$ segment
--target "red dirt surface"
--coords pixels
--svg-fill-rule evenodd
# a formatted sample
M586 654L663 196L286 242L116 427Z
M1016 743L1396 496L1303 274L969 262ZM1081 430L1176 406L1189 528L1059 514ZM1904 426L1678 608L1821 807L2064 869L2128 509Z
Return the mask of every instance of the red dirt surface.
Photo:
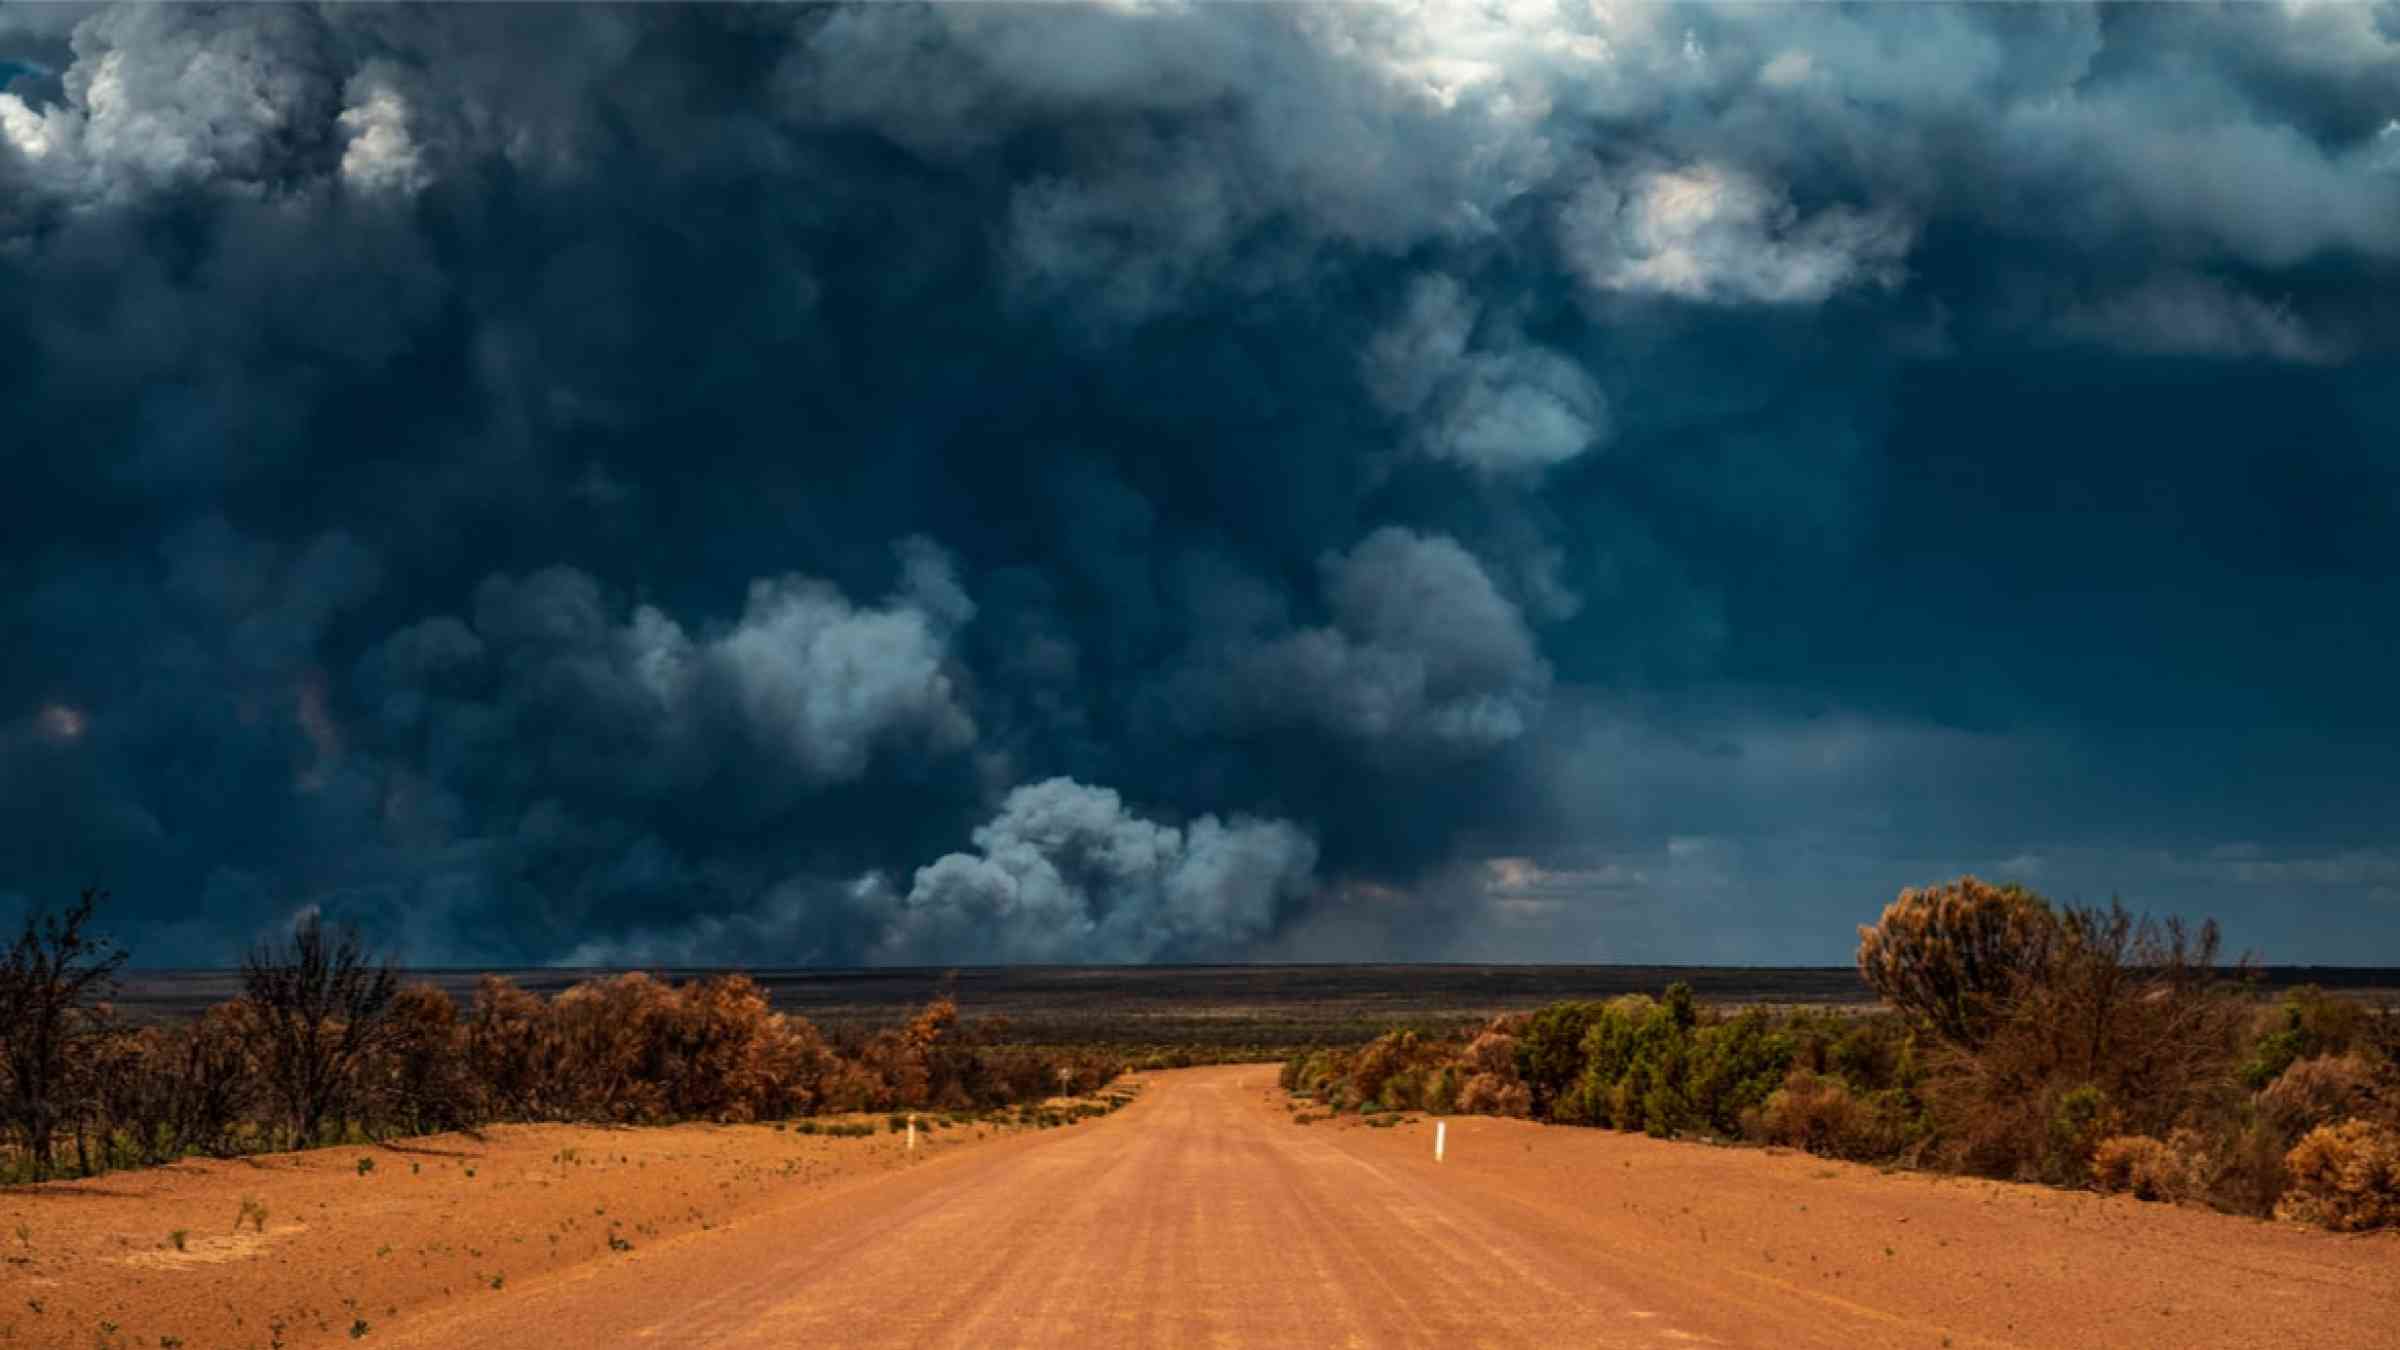
M173 1332L198 1347L269 1345L261 1319L282 1308L288 1346L337 1343L362 1308L370 1344L412 1347L1176 1345L2400 1347L2400 1234L2346 1237L2115 1198L1904 1174L1820 1160L1482 1118L1452 1118L1447 1162L1431 1160L1431 1121L1378 1130L1347 1121L1295 1125L1269 1066L1162 1073L1134 1105L1101 1122L940 1146L907 1161L888 1140L805 1140L755 1127L627 1132L524 1130L495 1141L480 1178L411 1173L389 1153L362 1179L349 1152L9 1192L0 1208L31 1219L39 1265L4 1268L14 1344L91 1346L97 1317L117 1320L130 1346ZM177 1222L222 1239L240 1193L267 1198L266 1241L212 1260L166 1261L164 1230ZM567 1142L651 1163L562 1168L549 1154ZM21 1311L27 1277L44 1279L45 1314ZM634 1249L607 1250L603 1226L622 1217ZM505 1269L497 1291L470 1277Z
M222 1162L196 1161L80 1181L0 1188L0 1346L214 1350L387 1343L399 1321L457 1303L507 1299L523 1286L579 1270L613 1270L661 1240L721 1229L741 1215L990 1144L1023 1130L986 1124L923 1129L915 1155L875 1117L872 1138L834 1138L757 1125L623 1129L505 1125L476 1138L454 1135ZM538 1334L527 1346L594 1344ZM264 1205L263 1226L243 1208L250 1199Z

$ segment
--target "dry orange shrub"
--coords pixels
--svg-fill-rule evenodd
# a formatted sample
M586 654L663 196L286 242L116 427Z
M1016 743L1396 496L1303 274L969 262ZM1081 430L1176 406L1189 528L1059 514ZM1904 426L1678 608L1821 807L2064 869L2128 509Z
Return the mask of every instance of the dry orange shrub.
M421 1133L466 1127L484 1117L483 1094L462 1057L465 1034L455 1002L437 986L421 983L402 987L391 1005L383 1053L369 1064L365 1095L371 1111L411 1132Z
M1984 1043L2015 994L2044 975L2060 930L2054 912L2036 894L2016 885L1992 885L1970 875L1942 885L1905 890L1886 908L1874 926L1861 926L1856 961L1864 981L1893 1006L1924 1019L1942 1039L1972 1051Z
M1871 1102L1859 1100L1842 1080L1800 1066L1794 1068L1761 1106L1745 1114L1745 1133L1763 1142L1799 1148L1818 1155L1862 1160L1887 1156L1900 1148L1903 1131L1898 1121Z
M2255 1097L2260 1117L2293 1141L2317 1126L2356 1116L2372 1115L2379 1107L2378 1076L2374 1065L2362 1054L2355 1052L2296 1061Z
M997 1026L962 1021L953 1000L939 997L902 1024L834 1046L808 1020L774 1011L765 992L745 974L725 974L673 985L638 972L579 983L547 1001L497 976L481 981L471 1012L455 1032L461 1063L489 1112L517 1119L575 1118L632 1123L680 1119L759 1120L811 1113L906 1109L962 1109L1090 1090L1115 1077L1122 1066L1108 1057L989 1044Z
M479 982L466 1027L465 1057L476 1082L483 1088L491 1110L504 1117L527 1120L544 1118L551 1113L550 1079L559 1054L549 1005L537 995L522 989L506 978L487 974Z
M2400 1223L2400 1132L2378 1121L2354 1120L2313 1128L2286 1157L2289 1185L2276 1206L2275 1215L2340 1231L2356 1231Z
M2094 1187L2104 1192L2129 1192L2143 1200L2177 1201L2197 1193L2203 1182L2204 1163L2193 1151L2198 1140L2188 1136L2165 1141L2139 1134L2107 1137L2095 1147L2090 1167Z
M1467 1047L1463 1066L1468 1075L1458 1091L1457 1110L1466 1113L1523 1117L1531 1115L1532 1093L1517 1071L1518 1030L1526 1020L1520 1016L1496 1018Z

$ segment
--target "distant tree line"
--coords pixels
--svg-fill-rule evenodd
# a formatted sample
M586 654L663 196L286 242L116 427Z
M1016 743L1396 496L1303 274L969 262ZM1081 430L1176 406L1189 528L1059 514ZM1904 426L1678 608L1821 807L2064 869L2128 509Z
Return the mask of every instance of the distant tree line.
M137 1026L124 1022L109 1003L128 953L92 928L104 893L87 889L72 906L30 915L0 966L0 1179L34 1180L159 1163L195 1154L220 1156L532 1121L656 1123L684 1120L747 1121L840 1112L979 1109L1093 1090L1118 1075L1121 1063L1101 1051L1008 1045L998 1020L962 1020L952 999L941 995L900 1026L826 1036L807 1020L777 1012L749 977L728 973L674 985L637 972L579 983L548 999L488 975L465 1008L432 983L410 983L370 951L358 931L304 915L283 938L254 946L242 962L242 995L179 1025Z
M1319 1050L1287 1061L1283 1084L1335 1111L1476 1113L1797 1147L1825 1155L2064 1185L2086 1185L2349 1229L2400 1225L2400 1014L2305 987L2270 1003L2257 996L2248 962L2221 965L2217 926L2136 916L2121 907L2056 906L2027 889L1968 878L1902 893L1860 937L1858 970L1890 1011L1860 1015L1821 1010L1732 1012L1698 1006L1687 987L1503 1016L1466 1038L1399 1030L1356 1049Z

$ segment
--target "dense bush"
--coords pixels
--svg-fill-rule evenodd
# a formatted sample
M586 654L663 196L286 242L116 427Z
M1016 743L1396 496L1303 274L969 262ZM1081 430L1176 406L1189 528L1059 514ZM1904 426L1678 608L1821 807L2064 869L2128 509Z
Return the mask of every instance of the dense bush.
M1859 969L1893 1007L1875 1015L1753 1009L1731 1015L1698 1006L1682 985L1651 997L1565 1002L1495 1020L1472 1038L1396 1032L1354 1050L1312 1050L1285 1063L1284 1086L1341 1109L1415 1108L1515 1116L1668 1135L1700 1134L1801 1148L1824 1155L2116 1190L2262 1216L2279 1213L2348 1228L2400 1222L2400 1018L2305 987L2261 1007L2245 964L2220 965L2217 928L2138 916L2121 907L2055 907L2031 891L1969 879L1904 893L1861 938Z
M2343 1054L2375 1044L2375 1018L2369 1008L2350 1000L2333 998L2311 985L2287 992L2273 1009L2263 1011L2253 1031L2254 1041L2239 1070L2243 1084L2255 1090L2267 1086L2297 1061Z
M497 976L483 979L466 1014L433 984L400 985L394 972L372 963L354 936L303 922L287 942L256 950L245 970L246 995L178 1026L129 1027L113 1019L98 996L121 957L83 934L94 896L61 917L36 917L0 973L0 1093L9 1132L0 1137L0 1175L28 1179L287 1146L475 1128L487 1122L561 1120L637 1123L778 1119L818 1112L973 1110L1096 1091L1122 1070L1107 1053L1001 1044L999 1024L965 1021L950 998L936 998L904 1025L829 1043L809 1021L777 1012L749 977L728 973L674 985L638 972L582 982L547 1000Z
M2382 1113L2386 1091L2381 1080L2386 1077L2364 1053L2352 1051L2339 1055L2326 1055L2292 1062L2256 1096L2255 1103L2260 1121L2293 1141L2315 1127L2354 1117L2371 1117Z
M2378 1121L2352 1120L2335 1125L2319 1126L2304 1137L2286 1158L2290 1184L2275 1209L2278 1216L2309 1222L2344 1232L2400 1224L2400 1131Z
M1929 1038L1918 1084L1942 1164L1988 1175L2074 1184L2089 1174L2099 1142L2112 1137L2166 1138L2174 1130L2194 1130L2211 1139L2209 1174L2239 1192L2252 1191L2266 1136L2258 1131L2237 1064L2251 1055L2250 1087L2262 1086L2317 1041L2297 1030L2282 1050L2255 1043L2246 963L2221 969L2217 927L2134 915L2119 905L2056 908L2031 891L1966 877L1945 885L1903 892L1874 927L1862 928L1858 964L1867 982ZM2312 1006L2310 1026L2339 1019Z
M1891 1019L1802 1012L1773 1016L1757 1008L1729 1016L1700 1006L1680 983L1656 1000L1638 994L1609 1001L1557 1004L1530 1014L1498 1018L1466 1042L1398 1030L1359 1048L1316 1050L1286 1061L1284 1086L1347 1110L1410 1109L1519 1116L1648 1132L1661 1138L1698 1132L1728 1138L1759 1129L1758 1111L1793 1073L1835 1075L1848 1071L1881 1075L1859 1081L1862 1095L1911 1079L1913 1059L1904 1028ZM1867 1113L1885 1134L1906 1134L1914 1100L1895 1090L1881 1092ZM1862 1145L1846 1130L1837 1151L1854 1154Z
M2089 1170L2095 1187L2105 1192L2126 1191L2141 1199L2172 1201L2193 1194L2200 1184L2201 1163L2193 1155L2172 1143L2147 1136L2127 1135L2102 1139L2093 1149Z
M1896 1099L1884 1094L1861 1096L1839 1078L1797 1066L1757 1109L1744 1113L1745 1134L1757 1141L1794 1147L1825 1156L1861 1160L1887 1157L1897 1152L1911 1134L1906 1111Z
M1532 1114L1532 1094L1518 1073L1519 1031L1526 1020L1518 1016L1495 1019L1467 1044L1460 1069L1463 1079L1458 1086L1457 1109L1463 1112L1522 1117Z
M1969 875L1940 886L1906 890L1884 910L1876 925L1861 928L1856 962L1864 981L1892 1006L1923 1021L1943 1040L1971 1050L1982 1045L2019 991L2037 982L2048 967L2060 926L2048 904L2018 885L1991 885Z
M438 987L417 983L400 989L393 1000L386 1051L373 1062L365 1089L372 1117L397 1123L403 1132L417 1134L464 1128L485 1117L485 1095L473 1078L463 1051L465 1036L455 1002Z
M1824 1067L1824 1036L1813 1018L1788 1016L1780 1025L1756 1009L1728 1018L1697 1007L1686 985L1671 985L1660 1002L1636 995L1602 1004L1586 1024L1581 1048L1583 1064L1572 1090L1557 1102L1550 1117L1563 1122L1605 1125L1666 1137L1695 1132L1731 1137L1742 1130L1744 1117L1767 1099L1797 1060L1815 1050L1818 1068Z
M1605 1015L1608 1005L1591 1002L1563 1002L1543 1008L1526 1018L1517 1034L1515 1057L1516 1075L1530 1095L1533 1112L1545 1118L1557 1116L1559 1100L1575 1087L1585 1067L1585 1039L1591 1025Z

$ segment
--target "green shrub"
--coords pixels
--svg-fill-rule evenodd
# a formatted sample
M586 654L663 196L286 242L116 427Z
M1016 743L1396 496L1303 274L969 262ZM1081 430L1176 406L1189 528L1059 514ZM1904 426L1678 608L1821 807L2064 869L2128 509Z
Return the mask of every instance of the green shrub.
M1699 1129L1729 1135L1739 1132L1743 1112L1760 1105L1782 1080L1795 1055L1794 1037L1772 1030L1766 1015L1755 1009L1723 1022L1697 1008L1684 986L1674 986L1660 1003L1636 996L1613 1001L1586 1018L1582 1070L1572 1090L1555 1099L1550 1117L1561 1122L1606 1125L1667 1137Z
M1550 1005L1533 1013L1515 1039L1515 1074L1530 1095L1531 1111L1537 1117L1550 1118L1556 1100L1572 1089L1584 1073L1586 1061L1585 1039L1592 1023L1604 1015L1606 1005L1595 1002L1563 1002Z
M1431 1071L1423 1089L1422 1106L1425 1111L1438 1115L1449 1114L1456 1109L1461 1081L1459 1070L1455 1065L1445 1064Z
M1689 1060L1685 1090L1693 1116L1722 1137L1739 1134L1744 1113L1762 1104L1786 1076L1795 1055L1794 1037L1774 1030L1764 1013L1753 1008L1725 1022L1699 1028Z
M2070 1090L2059 1098L2051 1116L2051 1141L2055 1170L2068 1176L2088 1168L2095 1148L2112 1118L2106 1094L2094 1085L2084 1084Z
M2240 1069L2241 1081L2253 1090L2264 1089L2298 1060L2344 1054L2370 1041L2373 1031L2371 1010L2355 1001L2331 997L2312 984L2287 991L2264 1023Z

